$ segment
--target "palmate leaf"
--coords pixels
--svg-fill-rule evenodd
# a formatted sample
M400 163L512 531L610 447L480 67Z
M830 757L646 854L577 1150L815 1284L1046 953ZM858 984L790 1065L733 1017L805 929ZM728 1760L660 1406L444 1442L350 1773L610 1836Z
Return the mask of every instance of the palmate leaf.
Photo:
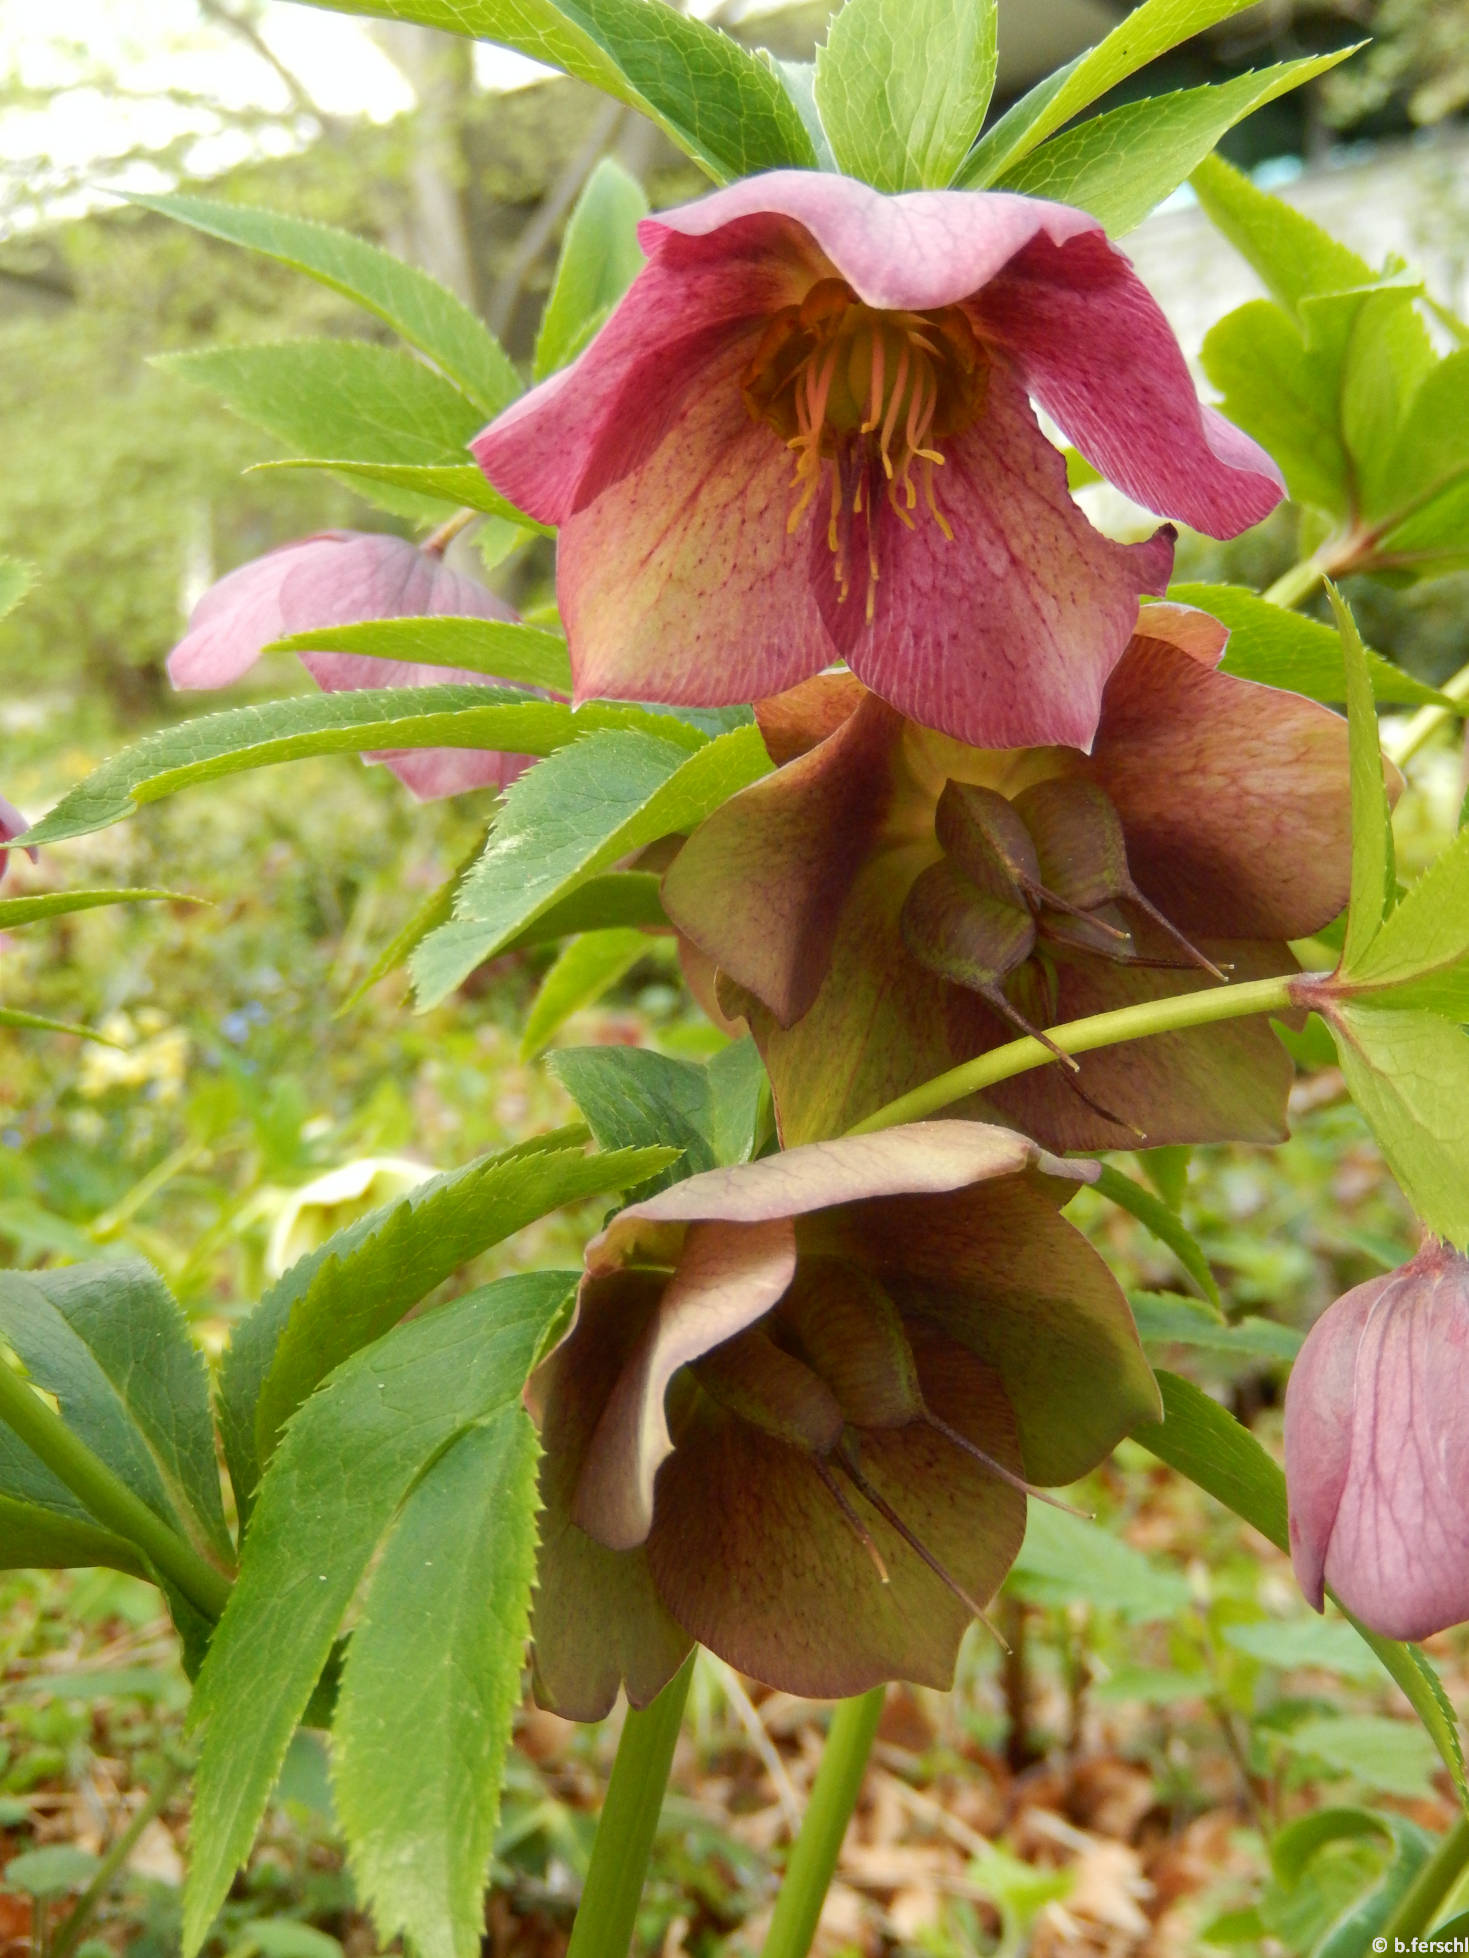
M1169 587L1170 601L1196 606L1221 621L1231 632L1219 669L1229 675L1296 692L1326 704L1342 704L1346 698L1346 679L1340 634L1332 626L1270 602L1243 586L1184 582ZM1400 669L1371 649L1363 648L1374 697L1378 702L1396 705L1452 705L1447 696Z
M295 1295L261 1388L255 1414L255 1438L259 1463L267 1464L285 1422L335 1365L388 1330L405 1311L466 1262L552 1210L594 1196L608 1196L637 1185L667 1162L668 1149L635 1149L588 1155L579 1147L559 1149L542 1147L513 1149L419 1186L394 1208L377 1215L375 1228L312 1267L308 1284Z
M254 464L248 473L310 469L332 473L372 501L374 496L388 508L398 507L393 493L402 492L403 509L408 515L430 514L431 500L496 516L526 531L541 535L553 535L552 529L527 516L491 486L477 466L471 463L418 464L352 460L341 457L307 456L274 459ZM376 494L380 489L389 492L389 501Z
M1244 10L1253 0L1143 0L1100 43L1042 81L1008 111L969 153L954 179L959 188L987 188L1096 99L1171 48Z
M158 1275L144 1262L132 1259L61 1267L32 1273L0 1272L0 1335L21 1358L33 1383L55 1395L67 1425L143 1502L217 1564L229 1564L234 1553L222 1511L205 1366L189 1337L185 1317Z
M997 62L995 0L972 0L957 9L950 0L847 0L832 19L824 46L818 47L813 84L814 100L838 168L886 193L949 185L981 125L993 90Z
M421 1008L435 1006L479 964L502 950L581 883L637 849L690 828L738 790L769 770L769 757L754 725L735 728L689 753L684 728L678 742L668 738L681 724L650 717L647 731L631 728L588 735L512 784L483 857L459 887L453 921L425 937L410 961Z
M247 1512L279 1426L336 1362L386 1329L472 1258L559 1204L594 1194L612 1193L660 1166L667 1156L585 1156L585 1129L562 1129L530 1140L427 1181L337 1233L290 1268L237 1329L220 1372L219 1423L229 1469L242 1514Z
M534 350L533 375L538 382L572 361L603 321L645 261L637 238L637 222L648 213L648 202L641 185L612 157L603 157L591 173L568 220L553 282L541 319Z
M370 750L446 746L547 755L589 733L606 729L652 731L664 742L687 750L703 746L707 737L687 723L634 706L592 702L573 713L567 704L468 683L431 688L383 689L295 697L258 706L235 708L157 731L100 765L26 833L26 845L67 840L123 821L140 806L225 775L325 753L362 753Z
M303 339L246 346L224 347L156 356L154 364L215 395L237 414L269 433L301 457L340 457L367 463L464 466L464 448L484 423L481 411L445 377L403 350L347 339ZM425 514L424 497L385 480L353 478L362 493L386 509L414 518Z
M384 1941L402 1933L425 1958L478 1958L483 1942L485 1873L496 1830L505 1757L520 1688L535 1559L536 1437L527 1415L513 1402L451 1443L412 1490L382 1550L348 1651L333 1728L333 1778L337 1812L350 1847L354 1875Z
M313 278L360 304L429 357L488 419L498 413L522 391L519 376L494 335L465 304L430 275L365 240L325 224L264 209L185 194L153 195L132 194L131 201L219 239L258 251Z
M1283 1551L1289 1552L1288 1507L1284 1474L1254 1436L1202 1390L1164 1370L1157 1375L1163 1398L1164 1419L1134 1428L1134 1439L1226 1506ZM1436 1746L1462 1803L1469 1809L1469 1786L1457 1720L1435 1668L1418 1648L1380 1637L1343 1612L1409 1700Z
M539 1272L501 1280L403 1326L347 1361L293 1421L262 1485L236 1583L198 1682L191 1719L202 1734L184 1921L184 1951L197 1952L249 1848L286 1751L348 1608L375 1556L384 1555L360 1602L371 1633L360 1679L344 1681L341 1713L349 1738L338 1798L356 1825L348 1844L385 1916L424 1909L411 1934L424 1949L456 1952L479 1893L493 1824L492 1779L518 1686L534 1500L519 1396L534 1354L577 1281L574 1273ZM431 1677L417 1661L392 1679L389 1700L403 1700L410 1684L424 1694L417 1745L397 1708L378 1697L383 1671L402 1626L403 1591L416 1539L405 1527L410 1509L450 1557L473 1539L478 1569L450 1563L432 1583L419 1572L417 1625L427 1653L437 1655ZM391 1860L368 1814L381 1797L396 1824L417 1793L414 1855L426 1857L421 1876ZM380 1786L384 1734L403 1738L402 1784L391 1799ZM457 1458L458 1446L477 1431L500 1437ZM480 1791L470 1813L451 1807L471 1784ZM424 1900L435 1873L455 1887ZM468 1586L485 1612L460 1609ZM389 1591L377 1600L377 1577L386 1567ZM474 1672L474 1703L464 1697L464 1679ZM437 1469L447 1465L445 1490L435 1488ZM478 1709L456 1721L453 1705Z
M529 1059L540 1053L570 1017L593 1003L651 951L651 941L645 931L623 928L614 928L583 933L570 940L547 971L526 1014L520 1041L521 1059Z
M1214 155L1209 157L1193 173L1191 181L1204 212L1254 269L1278 304L1298 316L1301 302L1310 296L1372 286L1376 276L1366 261L1290 205L1256 186L1245 174Z
M266 651L341 651L400 661L442 665L483 674L505 685L534 686L570 695L572 680L566 642L559 634L525 624L458 616L374 620L302 632L272 643Z
M100 1526L76 1496L11 1429L0 1424L0 1569L58 1568L100 1565L145 1575L146 1566L133 1545Z
M700 1064L640 1048L606 1046L563 1049L551 1057L548 1065L577 1103L602 1148L646 1147L661 1142L682 1150L681 1160L636 1193L641 1196L678 1178L750 1159L758 1143L769 1084L755 1042L746 1036Z
M678 145L719 183L782 166L815 167L815 154L804 123L773 66L710 25L659 0L429 0L324 0L333 10L407 20L507 46L576 77L650 115Z
M1002 173L993 188L1022 192L1082 208L1098 218L1114 238L1133 228L1188 178L1226 132L1261 107L1328 71L1356 50L1348 47L1323 55L1280 64L1223 82L1145 98L1101 114L1053 137Z

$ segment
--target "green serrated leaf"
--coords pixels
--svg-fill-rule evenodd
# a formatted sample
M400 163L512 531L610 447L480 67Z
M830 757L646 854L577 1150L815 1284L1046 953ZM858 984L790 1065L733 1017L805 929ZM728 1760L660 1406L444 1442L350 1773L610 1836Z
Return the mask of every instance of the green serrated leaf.
M525 624L460 616L373 620L301 632L271 643L265 651L340 651L399 661L448 666L484 674L500 685L530 686L570 695L572 680L566 642L559 634Z
M1111 236L1125 235L1186 180L1226 132L1262 106L1321 75L1357 50L1347 47L1319 56L1279 64L1223 82L1145 98L1106 112L1057 135L1004 172L993 187L1022 192L1079 207L1099 218Z
M1184 582L1169 587L1168 600L1197 607L1221 621L1231 632L1219 670L1240 678L1300 693L1309 698L1332 705L1345 703L1345 670L1340 636L1332 626L1268 601L1243 586ZM1383 704L1453 706L1447 696L1405 672L1371 649L1363 648L1375 700Z
M145 889L79 890L23 896L0 900L0 931L59 915L68 915L115 904L151 901L166 901L180 903L204 903L208 901L181 893L151 888Z
M1204 1252L1175 1211L1159 1198L1109 1164L1103 1164L1093 1187L1101 1195L1128 1212L1173 1253L1184 1270L1222 1318L1223 1308L1218 1286Z
M769 770L769 758L753 724L719 736L691 754L664 738L663 729L677 724L648 722L652 732L611 730L579 740L511 785L483 858L459 888L453 922L426 937L410 961L421 1009L440 1003L476 966L503 949L576 886L638 848L690 828L738 790Z
M549 1057L548 1068L572 1096L602 1148L624 1148L665 1144L679 1154L634 1193L639 1199L682 1178L716 1167L710 1083L706 1067L645 1049L622 1047L565 1048Z
M1245 1362L1266 1361L1289 1363L1299 1351L1303 1337L1296 1329L1252 1315L1235 1322L1223 1322L1197 1301L1168 1294L1131 1292L1128 1296L1139 1335L1147 1349L1182 1345Z
M1143 0L1102 41L1035 86L976 145L954 179L958 188L988 187L1087 106L1161 54L1243 10L1252 0Z
M183 1314L158 1274L139 1259L66 1266L32 1273L0 1272L0 1334L19 1355L34 1383L56 1396L68 1426L141 1500L215 1562L229 1564L234 1552L222 1511L205 1365L189 1337Z
M518 1708L536 1550L536 1435L523 1409L513 1403L459 1437L412 1488L381 1552L348 1651L333 1728L333 1788L358 1892L367 1901L383 1943L401 1934L423 1958L480 1958L484 1927L484 1885L499 1814L500 1788L513 1717Z
M1199 1388L1165 1370L1157 1374L1164 1405L1164 1420L1134 1427L1133 1438L1255 1528L1282 1551L1289 1552L1288 1508L1284 1473L1249 1431ZM1427 1730L1465 1806L1469 1809L1469 1784L1456 1720L1435 1669L1419 1649L1372 1634L1348 1613L1343 1613L1404 1693Z
M603 157L591 173L567 223L553 283L541 319L534 352L533 375L537 382L570 363L587 343L645 262L637 237L637 225L649 210L642 186L612 157Z
M483 423L481 412L446 378L404 351L348 339L304 339L245 346L216 348L157 356L154 363L218 397L237 414L268 432L300 456L338 457L366 463L423 465L464 463L464 449ZM381 480L362 479L365 493L382 507L414 518L424 514L423 497Z
M35 575L33 567L26 563L10 557L0 556L0 619L4 618L20 604L34 583Z
M554 528L533 520L492 487L475 464L463 463L433 465L380 463L332 457L292 457L254 463L248 474L314 469L332 473L354 488L364 483L406 493L401 500L403 512L411 516L442 514L429 511L430 500L458 507L466 507L502 519L524 532L550 536ZM388 500L382 507L397 508L397 500ZM372 491L363 489L362 493L372 499Z
M566 945L545 974L525 1018L519 1047L522 1060L538 1055L570 1017L599 999L650 951L651 941L645 932L628 929L609 929L580 934Z
M1025 1539L1007 1584L1026 1598L1052 1605L1080 1602L1118 1612L1130 1623L1175 1618L1189 1609L1189 1588L1184 1576L1150 1558L1096 1524L1039 1503L1029 1505Z
M1345 661L1346 695L1350 733L1350 774L1352 830L1352 869L1348 918L1340 965L1342 976L1349 976L1376 936L1396 893L1395 855L1372 684L1362 644L1353 616L1334 586L1327 585Z
M948 0L844 0L817 52L813 88L815 103L839 170L888 193L949 185L981 125L993 90L996 70L996 11L994 0L971 0L957 8Z
M333 10L407 20L504 45L559 69L645 112L719 183L773 168L815 167L816 157L803 122L772 65L711 25L656 0L432 0L328 0Z
M1424 1007L1459 1020L1469 1020L1469 831L1462 830L1401 899L1345 978L1348 991L1381 996L1384 1005Z
M1192 174L1191 183L1207 216L1250 264L1279 305L1295 314L1306 297L1372 285L1375 276L1365 261L1290 204L1257 187L1247 175L1213 155Z
M104 828L129 816L137 807L225 775L325 753L360 753L372 750L445 746L549 755L586 733L608 730L655 730L659 739L686 750L704 744L705 736L685 723L635 706L590 702L574 713L567 705L508 690L468 684L428 688L362 690L326 696L315 694L221 712L156 732L107 761L71 791L27 834L27 842L51 843Z
M475 1252L474 1224L480 1213L475 1200L481 1182L528 1158L580 1151L588 1137L587 1129L579 1126L548 1132L429 1180L340 1230L289 1268L234 1331L219 1374L219 1422L227 1463L242 1515L252 1502L261 1471L255 1438L258 1406L265 1381L272 1370L283 1331L301 1306L309 1317L318 1309L312 1301L352 1291L358 1261L378 1274L378 1298L385 1312L389 1296L401 1315ZM445 1268L441 1256L424 1271L401 1261L394 1272L379 1256L379 1235L391 1225L400 1248L416 1236L433 1237L433 1220L441 1214L454 1241L444 1252L454 1260ZM426 1206L427 1230L415 1234L411 1214ZM388 1295L382 1281L395 1275L398 1291Z
M1469 1248L1469 1184L1463 1167L1469 1159L1469 1034L1458 1024L1427 1011L1337 997L1318 1006L1336 1041L1341 1069L1354 1102L1370 1126L1388 1164L1413 1207L1431 1231L1462 1249Z
M344 1613L401 1507L429 1467L466 1433L514 1410L540 1337L576 1282L576 1274L540 1272L503 1279L401 1327L346 1362L292 1424L265 1480L236 1583L197 1683L191 1719L203 1735L192 1830L192 1862L185 1894L183 1945L188 1958L198 1951L251 1844L292 1735L329 1655ZM455 1610L463 1572L420 1592L424 1611Z
M394 1208L376 1214L377 1228L312 1267L309 1281L293 1300L259 1393L254 1422L257 1459L267 1466L284 1424L327 1374L352 1353L383 1335L409 1309L461 1266L530 1223L566 1204L635 1187L665 1164L668 1150L637 1150L587 1155L578 1148L557 1150L511 1151L421 1185Z
M508 943L507 950L519 950L551 943L560 938L577 933L635 927L645 929L667 928L668 921L661 902L661 876L640 870L603 873L586 879L541 913Z
M1203 371L1221 397L1221 407L1228 417L1267 448L1282 470L1292 500L1321 511L1339 522L1349 518L1352 493L1352 467L1339 426L1339 371L1333 363L1308 347L1300 327L1289 314L1269 300L1254 300L1230 313L1207 332L1201 352Z
M521 382L499 342L469 307L427 273L367 241L325 224L268 210L185 194L151 196L133 193L131 201L222 240L260 252L311 277L369 310L436 364L490 419L521 392Z

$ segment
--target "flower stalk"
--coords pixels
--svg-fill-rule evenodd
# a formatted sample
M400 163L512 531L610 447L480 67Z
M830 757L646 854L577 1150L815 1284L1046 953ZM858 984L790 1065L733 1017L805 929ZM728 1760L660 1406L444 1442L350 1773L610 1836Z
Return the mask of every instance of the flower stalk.
M791 1853L763 1951L763 1958L807 1958L842 1844L862 1784L869 1755L883 1708L885 1689L880 1686L837 1705L803 1822Z
M691 1680L695 1654L691 1653L678 1673L645 1709L627 1713L593 1846L590 1863L566 1958L628 1958L647 1868Z
M1390 1950L1408 1948L1413 1939L1428 1929L1454 1885L1469 1866L1469 1817L1461 1817L1439 1843L1402 1896L1389 1918L1380 1925L1378 1942Z
M1056 1060L1056 1051L1071 1056L1156 1035L1257 1014L1283 1012L1296 1004L1295 989L1308 975L1293 974L1218 987L1136 1004L1048 1028L1046 1044L1027 1035L944 1072L870 1114L847 1132L855 1136L926 1118L993 1085Z

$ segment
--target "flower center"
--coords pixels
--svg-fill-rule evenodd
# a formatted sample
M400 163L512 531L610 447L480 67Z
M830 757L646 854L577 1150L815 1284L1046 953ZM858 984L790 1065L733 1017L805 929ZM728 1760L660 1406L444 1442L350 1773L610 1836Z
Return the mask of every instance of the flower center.
M783 308L772 317L741 382L750 414L773 427L797 457L787 530L793 534L816 496L830 464L828 536L841 601L849 594L852 520L865 517L867 572L866 618L871 621L879 572L875 538L876 499L882 498L899 521L913 529L915 514L928 514L950 542L954 536L936 497L934 471L945 461L939 443L973 422L983 407L989 363L961 308L952 306L929 312L877 310L862 303L844 280L832 278L815 283L801 303Z
M1112 1121L1121 1120L1091 1100L1075 1082L1078 1065L1021 1012L1006 990L1027 975L1045 981L1053 977L1050 954L1098 957L1117 964L1151 968L1196 968L1223 982L1225 974L1154 906L1131 878L1121 820L1105 792L1089 782L1054 778L1034 783L1011 800L989 788L950 779L938 800L934 828L943 856L918 875L905 898L899 924L908 950L925 969L980 996L1013 1027L1051 1049L1081 1099ZM1141 912L1182 957L1153 956L1138 949L1126 911ZM1028 988L1046 995L1052 985Z

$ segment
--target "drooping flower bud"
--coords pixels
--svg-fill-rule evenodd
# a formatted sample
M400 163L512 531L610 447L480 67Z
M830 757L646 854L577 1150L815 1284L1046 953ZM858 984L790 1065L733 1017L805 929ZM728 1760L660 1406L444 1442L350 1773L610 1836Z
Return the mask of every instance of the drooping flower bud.
M515 615L494 593L446 566L441 553L388 534L330 530L290 543L236 568L208 589L193 610L188 631L166 663L174 687L187 690L225 686L244 676L270 642L301 632L388 618L458 616L512 622ZM376 751L365 759L385 762L417 799L429 800L482 787L506 787L531 763L532 757L463 748ZM497 684L483 673L338 651L301 653L301 661L323 692L449 684Z
M1326 1586L1371 1629L1390 1638L1417 1640L1469 1619L1469 1428L1463 1413L1469 1394L1469 1258L1431 1240L1407 1266L1355 1288L1334 1303L1312 1329L1293 1370L1285 1404L1285 1447L1293 1567L1308 1601L1319 1611Z

